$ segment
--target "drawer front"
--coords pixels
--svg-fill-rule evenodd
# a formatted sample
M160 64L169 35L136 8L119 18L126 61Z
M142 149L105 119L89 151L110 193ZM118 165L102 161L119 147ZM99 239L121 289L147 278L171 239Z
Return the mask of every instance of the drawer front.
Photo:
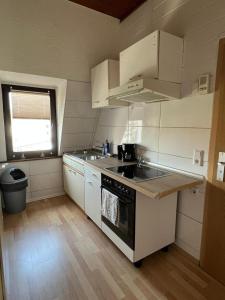
M91 180L97 181L100 182L101 185L101 172L100 172L95 169L88 166L86 166L85 169L85 175L86 179L87 177Z
M84 165L81 163L76 161L65 155L63 157L63 162L72 168L78 171L83 174L84 174Z

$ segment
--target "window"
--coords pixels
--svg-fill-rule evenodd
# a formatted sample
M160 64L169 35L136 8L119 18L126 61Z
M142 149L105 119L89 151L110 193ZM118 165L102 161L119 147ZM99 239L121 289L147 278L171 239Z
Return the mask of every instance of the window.
M8 160L40 157L57 155L57 135L56 112L56 107L55 90L31 87L11 85L2 84L5 130L7 154Z

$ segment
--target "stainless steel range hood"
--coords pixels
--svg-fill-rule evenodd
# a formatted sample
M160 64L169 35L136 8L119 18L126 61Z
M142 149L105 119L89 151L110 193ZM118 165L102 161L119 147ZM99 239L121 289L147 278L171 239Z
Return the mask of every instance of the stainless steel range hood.
M121 100L129 102L152 102L167 101L172 99L177 98L177 99L181 97L181 84L177 83L170 82L157 79L147 78L143 78L141 79L133 80L124 85L115 88L110 90L108 99L114 99Z

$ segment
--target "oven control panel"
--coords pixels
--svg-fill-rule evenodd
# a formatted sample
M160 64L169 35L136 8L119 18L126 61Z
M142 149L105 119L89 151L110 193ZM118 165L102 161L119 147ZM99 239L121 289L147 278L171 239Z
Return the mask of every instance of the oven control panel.
M110 188L109 189L113 192L122 196L130 198L135 199L136 191L130 187L127 186L122 183L111 178L103 174L102 175L102 187Z

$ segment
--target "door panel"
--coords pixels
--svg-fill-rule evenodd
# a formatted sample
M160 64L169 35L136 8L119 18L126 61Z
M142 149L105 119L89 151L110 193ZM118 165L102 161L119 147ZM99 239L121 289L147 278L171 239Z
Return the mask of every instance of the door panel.
M205 220L203 234L202 250L201 261L201 266L209 273L218 280L225 284L225 191L216 186L212 184L208 183L206 193L205 216Z
M64 165L64 188L66 192L70 197L73 200L83 209L84 209L84 176L72 169Z
M209 160L208 179L206 193L206 197L204 217L201 253L200 264L203 269L225 285L225 182L218 181L216 177L219 152L225 152L225 72L225 39L220 40L218 58L215 90L213 114L211 136L209 154Z
M88 216L100 227L101 227L101 193L100 182L96 181L93 180L93 181L88 178L86 178L85 185L85 211Z

